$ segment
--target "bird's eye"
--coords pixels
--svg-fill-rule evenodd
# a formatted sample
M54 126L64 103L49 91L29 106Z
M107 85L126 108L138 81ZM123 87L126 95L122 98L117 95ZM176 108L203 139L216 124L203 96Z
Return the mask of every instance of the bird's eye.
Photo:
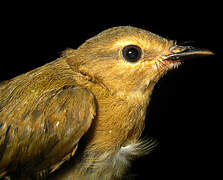
M141 57L142 56L142 52L141 48L135 45L127 45L129 46L125 46L122 51L122 55L126 61L130 62L134 62L138 61Z

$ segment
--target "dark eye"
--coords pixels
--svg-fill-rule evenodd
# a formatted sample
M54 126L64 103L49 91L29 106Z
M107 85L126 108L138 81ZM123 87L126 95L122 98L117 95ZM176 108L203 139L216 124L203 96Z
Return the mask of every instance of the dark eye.
M138 61L141 57L142 56L142 52L141 48L135 45L129 45L125 47L124 47L122 51L122 54L125 60L129 62L134 62Z

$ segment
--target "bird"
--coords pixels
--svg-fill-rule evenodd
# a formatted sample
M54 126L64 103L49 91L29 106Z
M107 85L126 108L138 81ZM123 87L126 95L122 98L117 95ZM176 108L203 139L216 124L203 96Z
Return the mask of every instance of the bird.
M149 104L154 87L158 80L170 70L174 69L181 65L185 60L213 54L210 50L188 46L178 45L177 41L167 39L146 30L130 26L120 26L110 28L87 40L76 49L69 48L63 52L59 58L40 67L0 83L0 179L28 179L93 180L117 180L127 178L132 160L151 152L156 143L151 138L145 139L141 137L145 124L146 111Z

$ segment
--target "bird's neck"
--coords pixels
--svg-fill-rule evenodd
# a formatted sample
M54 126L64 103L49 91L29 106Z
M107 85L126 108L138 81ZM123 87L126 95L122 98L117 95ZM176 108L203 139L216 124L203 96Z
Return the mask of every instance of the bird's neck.
M87 151L92 152L106 152L115 150L119 150L121 146L127 145L138 140L144 128L144 124L146 109L149 103L150 98L154 85L153 83L148 87L147 91L143 93L141 92L116 92L118 93L111 92L102 86L98 84L93 83L84 79L79 79L79 83L92 91L96 98L97 104L97 114L95 118L92 126L88 133L88 145Z

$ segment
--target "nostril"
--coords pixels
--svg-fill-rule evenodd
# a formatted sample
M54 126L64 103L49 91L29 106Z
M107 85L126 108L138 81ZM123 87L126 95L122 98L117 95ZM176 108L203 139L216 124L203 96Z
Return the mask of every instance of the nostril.
M182 52L186 49L185 46L182 46L176 45L170 48L170 50L171 53L177 53Z

